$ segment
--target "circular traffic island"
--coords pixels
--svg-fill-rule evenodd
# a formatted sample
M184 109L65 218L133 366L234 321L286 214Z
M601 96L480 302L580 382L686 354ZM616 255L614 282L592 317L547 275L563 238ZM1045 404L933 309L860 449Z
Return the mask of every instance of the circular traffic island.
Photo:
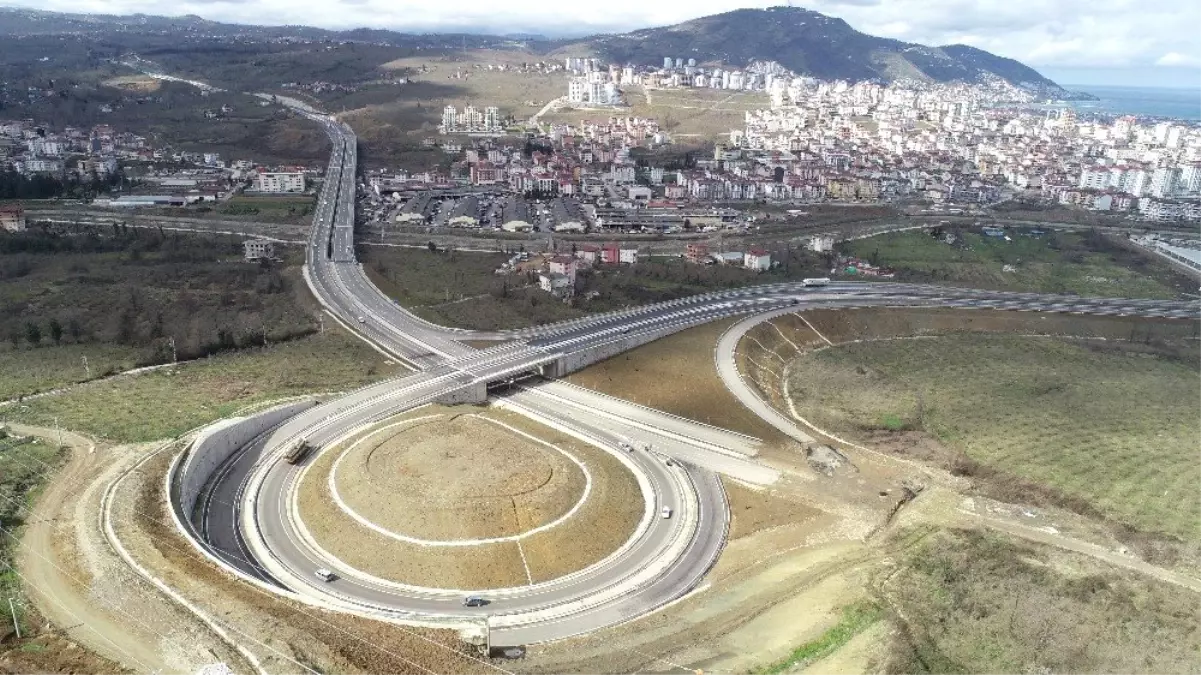
M644 490L624 456L600 449L515 413L493 408L427 406L373 426L334 446L322 449L301 472L293 496L299 530L336 573L372 577L384 583L465 591L517 587L551 580L600 562L630 541L647 514Z
M472 541L481 542L515 536L560 519L585 500L590 481L583 466L570 454L498 420L473 413L390 424L350 445L335 460L331 481L336 501L357 520L414 543L431 544Z

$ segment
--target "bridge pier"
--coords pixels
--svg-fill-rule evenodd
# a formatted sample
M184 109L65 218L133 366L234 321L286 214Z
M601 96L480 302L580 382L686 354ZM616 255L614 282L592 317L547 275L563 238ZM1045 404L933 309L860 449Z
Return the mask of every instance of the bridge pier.
M445 405L472 404L485 403L488 398L486 382L481 381L477 383L453 390L442 395L435 399L435 402Z

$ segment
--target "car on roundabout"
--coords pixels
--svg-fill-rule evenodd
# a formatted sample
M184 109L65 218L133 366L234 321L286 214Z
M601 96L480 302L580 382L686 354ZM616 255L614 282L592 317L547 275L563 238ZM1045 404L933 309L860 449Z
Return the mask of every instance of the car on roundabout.
M315 576L325 582L331 582L337 578L335 574L331 570L324 568L320 568L314 571Z
M481 607L490 604L488 600L482 596L474 595L469 595L464 598L462 602L464 607Z

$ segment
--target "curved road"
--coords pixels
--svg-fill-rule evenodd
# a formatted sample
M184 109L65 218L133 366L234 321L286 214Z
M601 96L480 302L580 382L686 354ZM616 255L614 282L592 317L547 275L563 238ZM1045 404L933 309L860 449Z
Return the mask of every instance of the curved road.
M223 466L203 497L201 532L210 547L234 567L346 610L391 618L464 621L488 615L495 644L519 644L562 638L637 617L694 589L722 551L729 517L724 494L710 465L722 471L753 471L753 461L726 453L714 458L721 443L704 441L717 434L676 421L672 434L691 441L692 455L671 449L684 464L669 469L659 458L638 450L630 457L648 482L654 508L648 528L625 550L580 574L526 588L495 594L494 604L473 610L460 606L461 592L396 587L332 562L305 540L290 504L298 469L279 459L291 440L301 437L327 448L356 430L451 394L526 374L576 354L627 349L635 342L733 315L817 307L945 306L1195 318L1201 305L1174 301L1096 299L955 289L909 284L835 283L811 289L794 282L727 291L518 331L480 332L443 328L422 320L396 305L372 285L354 258L353 239L356 153L354 136L348 127L310 109L301 113L324 125L334 145L307 252L306 279L328 311L371 343L413 365L419 372L364 388L300 414L256 439ZM630 411L617 401L594 400L595 412L564 403L574 395L553 381L505 397L502 403L615 452L632 427L612 422ZM461 343L463 339L509 340L491 349L476 350ZM342 577L327 585L311 574L316 567L331 567ZM659 519L654 512L665 503L677 510L672 519ZM651 434L656 423L651 416L641 430Z

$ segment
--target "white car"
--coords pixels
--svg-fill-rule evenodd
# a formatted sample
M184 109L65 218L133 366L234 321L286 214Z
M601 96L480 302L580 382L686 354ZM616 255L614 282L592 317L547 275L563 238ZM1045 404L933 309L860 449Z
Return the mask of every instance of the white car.
M664 506L661 510L661 514L662 518L667 519L671 518L673 512L672 508L668 506Z
M366 320L365 321L365 317L361 316L358 317L358 322L361 324L365 324Z
M325 568L321 568L314 571L315 576L325 582L329 582L333 581L336 577L332 571Z

